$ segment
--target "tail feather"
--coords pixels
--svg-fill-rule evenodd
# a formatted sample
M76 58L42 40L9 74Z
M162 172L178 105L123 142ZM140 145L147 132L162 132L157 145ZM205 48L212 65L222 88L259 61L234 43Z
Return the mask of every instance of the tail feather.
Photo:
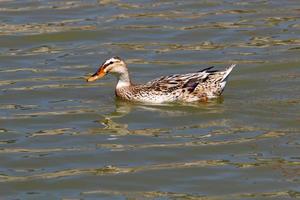
M222 82L226 81L226 80L230 73L236 65L237 64L234 64L230 65L225 71L225 75L224 73L223 77L220 82Z
M237 64L233 64L231 65L224 71L222 72L224 73L222 78L219 83L220 87L221 87L219 93L221 94L223 91L226 85L227 81L227 79L229 75L233 69L236 65Z
M205 80L209 80L208 81L204 81L203 84L199 84L197 85L195 91L198 87L199 89L199 91L203 92L203 90L206 94L208 98L215 98L221 95L226 85L227 79L229 75L233 69L236 65L237 64L232 64L224 70L210 73L211 68L204 69L203 71L208 72L208 74L209 74Z

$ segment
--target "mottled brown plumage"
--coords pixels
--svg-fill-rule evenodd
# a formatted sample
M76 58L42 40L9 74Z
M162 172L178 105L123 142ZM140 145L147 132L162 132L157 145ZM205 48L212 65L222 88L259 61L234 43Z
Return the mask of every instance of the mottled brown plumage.
M227 78L229 74L236 65L232 65L223 71L212 70L213 66L194 73L178 74L160 77L144 84L132 84L129 76L128 69L124 61L118 57L114 57L109 59L102 64L97 72L87 79L88 82L93 81L104 76L108 73L111 73L117 76L118 81L115 92L116 96L126 100L132 101L154 103L172 102L179 101L185 102L204 101L208 99L215 98L221 95L225 87Z

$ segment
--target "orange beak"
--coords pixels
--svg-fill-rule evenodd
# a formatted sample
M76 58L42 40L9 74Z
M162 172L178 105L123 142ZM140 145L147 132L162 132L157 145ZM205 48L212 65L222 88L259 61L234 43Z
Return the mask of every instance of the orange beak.
M100 71L98 71L94 74L88 78L87 77L87 82L91 82L101 78L106 75L106 74L102 68Z

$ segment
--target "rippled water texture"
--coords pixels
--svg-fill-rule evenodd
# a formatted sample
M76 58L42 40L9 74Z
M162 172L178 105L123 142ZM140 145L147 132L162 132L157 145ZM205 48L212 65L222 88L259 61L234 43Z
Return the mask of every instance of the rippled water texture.
M266 0L244 1L219 0L207 1L116 1L112 0L96 1L36 1L26 0L22 1L2 0L0 4L0 178L0 199L7 199L208 199L243 199L247 200L266 199L300 199L300 55L300 2L296 0ZM126 59L135 82L144 82L163 75L196 71L213 65L220 69L234 62L238 65L232 73L223 97L213 102L194 104L146 105L127 103L115 100L114 94L115 78L110 76L88 85L83 78L94 72L105 59L116 55Z

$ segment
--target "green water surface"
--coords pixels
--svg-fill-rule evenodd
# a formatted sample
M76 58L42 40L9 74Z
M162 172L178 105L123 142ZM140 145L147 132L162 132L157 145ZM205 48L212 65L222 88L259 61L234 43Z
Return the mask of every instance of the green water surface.
M300 199L300 2L296 0L266 0L244 1L223 0L203 1L196 0L184 1L159 1L143 0L139 1L95 0L38 1L30 0L19 1L5 0L0 2L0 199L174 199L178 200L195 199L207 200L222 199L266 200L273 199ZM86 83L84 78L93 73L104 60L117 55L127 61L134 82L142 83L163 75L196 71L212 65L219 69L233 63L238 64L231 75L223 96L218 100L206 103L155 105L133 104L116 100L114 96L115 78L110 76L93 83Z

